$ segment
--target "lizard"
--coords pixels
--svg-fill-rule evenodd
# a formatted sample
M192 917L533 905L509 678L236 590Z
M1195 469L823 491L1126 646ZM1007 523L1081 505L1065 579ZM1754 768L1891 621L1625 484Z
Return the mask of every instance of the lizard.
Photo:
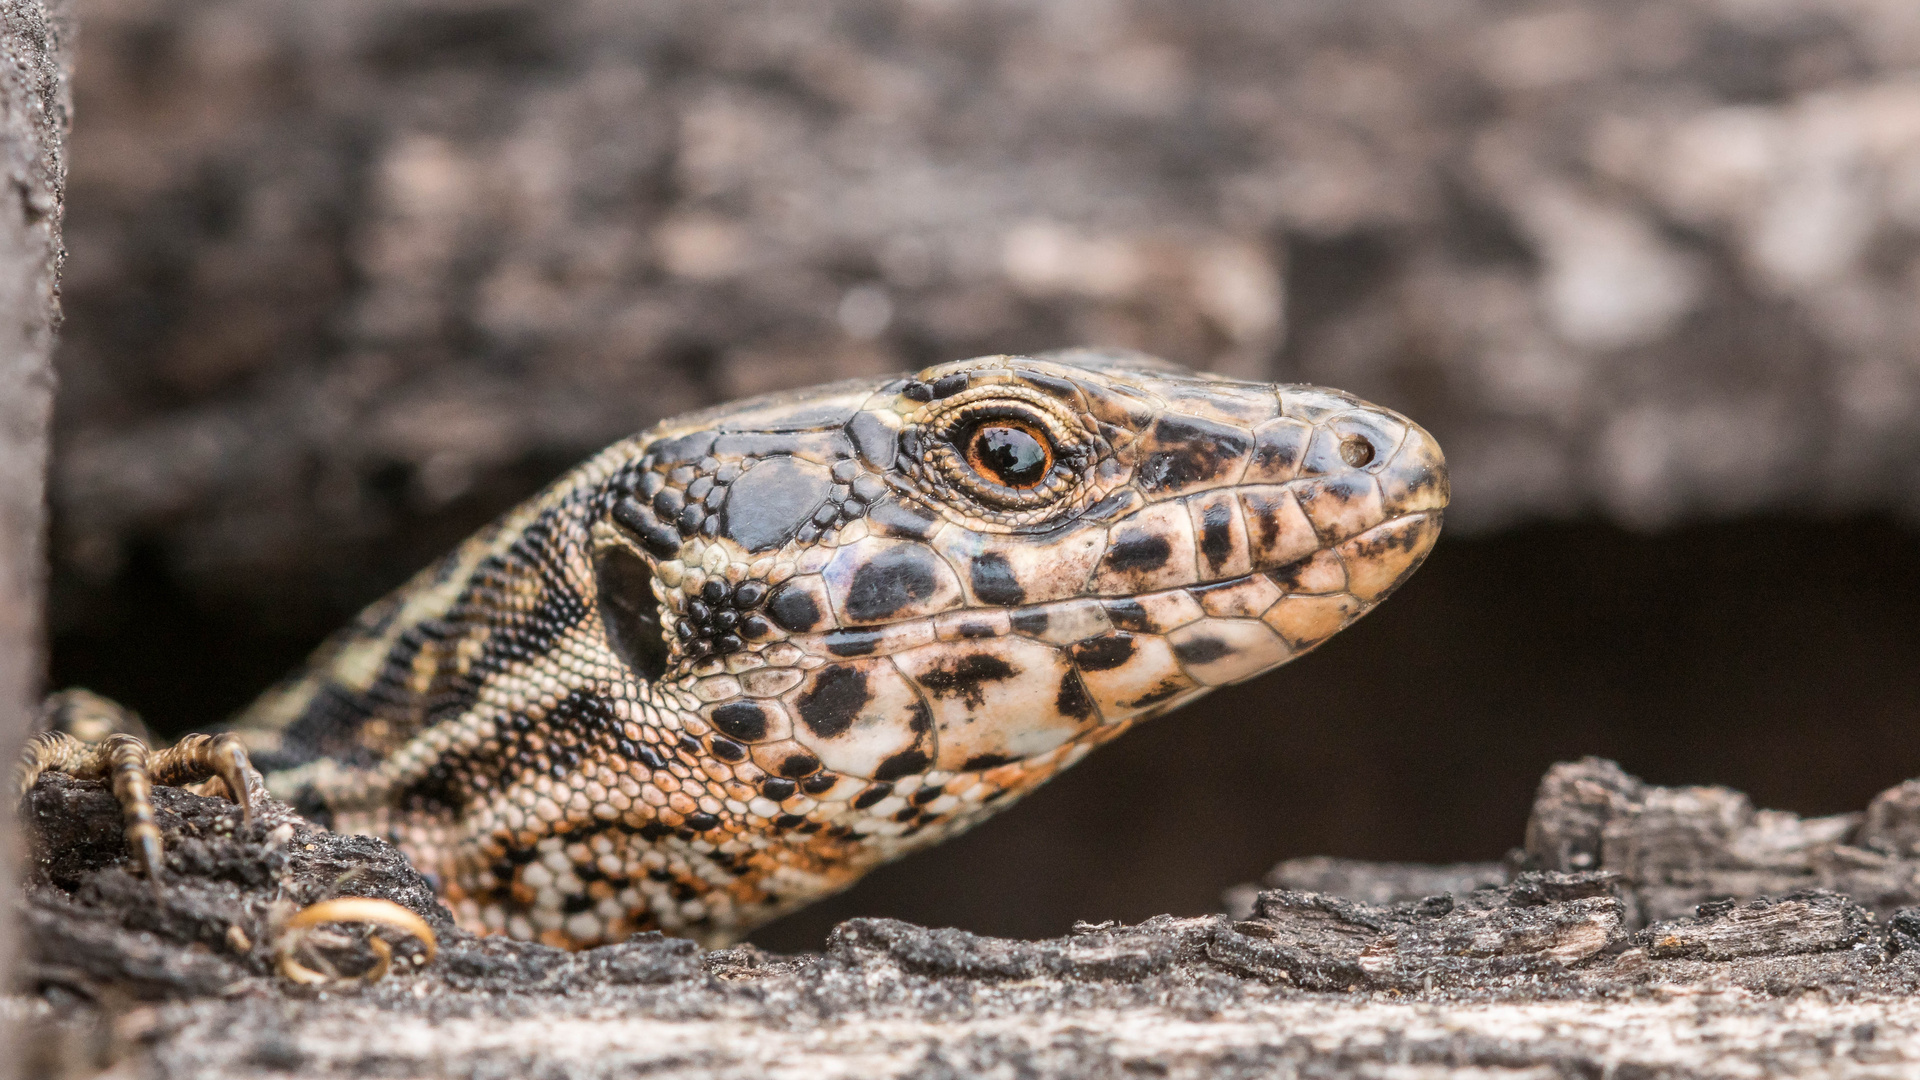
M590 458L365 611L221 732L150 752L131 715L84 693L55 695L53 711L94 718L90 740L55 729L27 747L22 792L47 770L114 782L136 864L157 882L164 862L148 796L151 783L196 783L249 809L265 791L322 826L388 839L429 879L463 928L579 949L655 930L719 947L772 918L847 886L877 865L965 830L1133 726L1303 655L1370 610L1416 570L1437 539L1450 493L1443 454L1429 433L1402 415L1327 388L1234 381L1125 351L1072 350L1028 356L997 355L746 400L667 420Z

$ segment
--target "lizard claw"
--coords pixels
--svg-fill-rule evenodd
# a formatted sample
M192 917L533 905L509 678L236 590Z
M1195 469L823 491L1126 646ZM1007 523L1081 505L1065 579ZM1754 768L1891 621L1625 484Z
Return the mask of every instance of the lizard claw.
M364 922L396 929L419 940L424 950L422 962L430 962L437 953L437 939L431 927L417 914L391 901L361 897L345 897L318 902L300 910L285 925L275 947L278 969L283 976L297 983L317 985L337 980L341 976L317 971L301 962L296 956L311 930L324 923L343 922ZM375 965L354 978L366 982L378 981L391 971L392 948L378 936L370 936L366 942L375 955Z
M43 773L58 772L78 779L108 781L122 811L125 838L139 871L157 886L164 867L164 845L150 796L153 784L188 785L218 777L230 799L239 806L243 825L250 824L264 786L236 735L188 735L175 745L151 752L142 737L124 730L139 727L137 718L111 702L82 691L70 691L50 699L46 712L52 722L99 736L95 741L84 740L62 729L37 734L24 749L17 778L19 795L24 796Z
M222 781L228 798L240 807L243 825L250 825L262 785L258 774L252 767L245 748L231 732L215 735L190 734L175 745L154 755L153 774L156 782L171 784L188 784L216 776Z

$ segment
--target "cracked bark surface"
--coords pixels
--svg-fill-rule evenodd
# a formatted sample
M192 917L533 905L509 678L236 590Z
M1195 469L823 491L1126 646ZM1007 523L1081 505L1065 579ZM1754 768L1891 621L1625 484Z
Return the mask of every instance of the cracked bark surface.
M116 1076L621 1076L1100 1076L1440 1076L1467 1066L1515 1076L1883 1076L1920 1067L1920 907L1920 894L1887 887L1892 869L1916 870L1890 791L1869 813L1808 822L1752 808L1734 791L1646 786L1603 760L1558 765L1543 781L1526 844L1504 863L1444 868L1297 859L1229 899L1229 913L1157 917L1135 925L1082 925L1058 940L1014 941L875 918L842 922L815 953L779 956L748 947L709 952L657 935L579 954L460 933L400 856L381 841L317 831L275 803L244 829L230 804L163 788L155 796L168 847L168 884L157 893L127 871L113 802L99 786L49 776L27 803L43 847L22 906L35 948L31 991L5 1003L36 1037L30 1067L76 1075L112 1064ZM442 939L431 964L401 938L394 975L375 983L298 988L272 974L275 928L296 907L333 894L389 898L426 916ZM1867 851L1879 854L1871 904L1835 891ZM1308 881L1340 887L1348 896L1283 887ZM340 939L345 969L365 937ZM1683 893L1712 898L1672 915Z

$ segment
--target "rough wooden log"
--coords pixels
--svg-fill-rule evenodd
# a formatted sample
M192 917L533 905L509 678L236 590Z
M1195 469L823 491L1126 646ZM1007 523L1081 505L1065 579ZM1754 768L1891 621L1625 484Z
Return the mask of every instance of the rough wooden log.
M1816 891L1794 894L1774 902L1763 897L1743 904L1731 899L1698 906L1695 918L1654 923L1643 934L1650 955L1657 958L1694 957L1711 960L1729 960L1741 957L1834 951L1865 943L1870 938L1871 918L1860 906L1837 894Z
M1157 917L1136 925L1082 925L1058 940L1012 941L873 918L843 922L816 953L778 956L747 947L711 952L655 935L579 955L457 931L420 877L384 842L317 831L276 803L243 828L230 804L163 788L155 796L168 850L168 885L157 893L127 871L114 803L99 786L49 776L27 803L43 847L23 902L35 949L30 992L3 1003L37 1035L27 1067L55 1075L115 1066L121 1075L332 1076L793 1077L1386 1075L1436 1078L1467 1067L1505 1076L1890 1076L1920 1069L1920 908L1882 918L1844 896L1824 891L1726 899L1637 929L1629 917L1690 887L1817 878L1803 846L1758 844L1754 836L1804 835L1807 824L1742 812L1733 793L1645 786L1604 761L1559 766L1545 781L1530 838L1547 851L1589 851L1656 878L1638 881L1611 867L1525 869L1526 851L1506 863L1440 868L1304 860L1276 869L1275 878L1335 884L1368 900L1283 888L1253 888L1244 913ZM295 907L333 894L386 898L421 913L441 937L437 959L399 938L393 974L377 982L300 988L273 974L278 929ZM342 934L330 953L346 972L370 963L364 934ZM1688 846L1705 870L1675 886L1672 854Z
M1265 874L1261 884L1270 889L1330 894L1369 904L1384 906L1410 902L1443 893L1468 894L1484 885L1504 883L1511 874L1505 863L1467 863L1438 866L1423 864L1371 862L1318 856L1286 860ZM1229 888L1224 898L1229 913L1241 919L1250 915L1261 886L1248 884Z
M52 352L59 315L58 287L65 172L64 141L68 126L70 25L63 0L3 0L0 4L0 196L0 762L12 762L36 715L44 668L45 490L52 389ZM11 797L0 798L0 889L12 891L18 851ZM9 918L0 917L0 979L13 969L14 929ZM11 1074L15 1061L0 1053L0 1078Z
M1910 781L1877 796L1866 812L1808 819L1780 811L1756 810L1744 794L1720 787L1663 788L1644 784L1607 760L1588 759L1555 766L1542 781L1518 864L1562 871L1601 869L1620 875L1631 925L1691 916L1699 905L1730 898L1744 899L1818 889L1847 894L1884 918L1901 908L1920 903L1920 862L1913 847L1915 806L1920 785Z

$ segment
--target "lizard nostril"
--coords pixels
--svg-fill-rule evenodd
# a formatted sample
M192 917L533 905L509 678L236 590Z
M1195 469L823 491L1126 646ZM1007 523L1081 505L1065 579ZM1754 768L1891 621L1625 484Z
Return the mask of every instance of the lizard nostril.
M1357 468L1364 468L1374 460L1375 450L1372 444L1361 436L1350 436L1342 441L1339 452L1343 460L1350 466Z

